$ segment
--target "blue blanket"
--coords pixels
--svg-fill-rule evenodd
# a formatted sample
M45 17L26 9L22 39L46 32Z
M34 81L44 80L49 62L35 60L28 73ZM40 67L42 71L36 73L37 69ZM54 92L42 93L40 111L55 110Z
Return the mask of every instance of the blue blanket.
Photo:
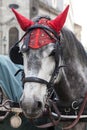
M21 96L23 91L21 79L21 74L19 73L15 78L14 74L20 69L23 69L23 66L21 65L13 64L15 63L11 62L10 58L8 56L0 55L0 86L4 91L7 97L12 100L16 102L19 102ZM41 130L41 129L36 127L29 123L29 120L22 115L22 125L18 128L16 129L19 130ZM2 122L4 123L0 123L0 130L2 129L3 130L15 130L15 128L12 128L10 124L9 125L9 120L11 116L12 118L12 115L10 115ZM40 122L45 122L45 124L47 120L45 119L41 119L37 121ZM42 130L47 130L46 128Z
M20 73L16 76L13 75L20 69L23 69L23 66L22 65L18 65L11 62L10 58L8 56L0 55L0 86L4 91L7 97L12 100L16 102L19 102L19 100L22 94L22 89L23 91L22 86L21 77L21 73Z

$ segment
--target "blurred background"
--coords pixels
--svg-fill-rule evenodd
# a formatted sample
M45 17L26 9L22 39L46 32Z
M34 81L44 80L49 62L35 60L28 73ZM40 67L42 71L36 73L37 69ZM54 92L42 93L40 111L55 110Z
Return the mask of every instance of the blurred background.
M24 33L20 28L12 11L11 12L11 8L14 8L20 13L26 17L31 19L31 18L35 17L39 15L47 15L51 17L51 18L55 18L61 11L63 11L68 4L70 5L70 7L67 19L65 25L66 26L71 30L73 31L77 38L81 41L85 48L86 49L87 49L86 28L87 24L86 23L86 0L84 0L84 3L82 3L82 0L23 0L25 1L19 0L7 0L9 1L4 0L0 0L0 54L8 55L10 47L17 41L21 38Z

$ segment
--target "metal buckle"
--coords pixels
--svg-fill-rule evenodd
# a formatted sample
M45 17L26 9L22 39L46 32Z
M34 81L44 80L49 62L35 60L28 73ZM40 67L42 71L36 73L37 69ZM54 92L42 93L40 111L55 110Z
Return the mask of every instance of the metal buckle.
M75 110L79 109L79 106L77 106L78 102L79 101L74 101L73 100L72 105L73 110Z

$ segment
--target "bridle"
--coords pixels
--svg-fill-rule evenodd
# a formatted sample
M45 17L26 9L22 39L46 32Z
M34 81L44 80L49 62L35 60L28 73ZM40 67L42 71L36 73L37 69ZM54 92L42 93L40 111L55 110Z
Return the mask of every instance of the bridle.
M29 32L29 35L32 31L32 30L36 29L40 28L38 29L42 29L50 36L48 37L54 38L56 43L55 44L56 47L54 48L56 49L55 52L55 57L54 55L55 59L55 68L53 73L49 82L43 79L35 77L25 77L25 76L21 79L23 79L23 85L27 82L34 82L44 84L46 85L48 89L51 88L55 87L54 86L54 82L56 79L59 73L59 69L62 67L65 67L63 66L59 66L59 61L58 56L61 56L61 48L59 38L60 40L60 38L56 32L52 29L47 26L38 24L36 22L36 24L30 27L21 39L21 40L20 40L14 45L18 45L19 41L20 43L21 41ZM21 48L21 52L23 53L27 53L25 52L29 51L29 47L27 43L26 45L26 41L22 46ZM50 32L55 36L53 37L51 36L49 32Z
M60 66L59 64L60 60L61 59L57 57L61 57L61 50L60 37L54 30L47 26L39 24L36 23L36 24L30 27L24 35L15 45L16 47L26 35L29 34L29 37L32 31L32 30L39 29L37 28L42 29L47 33L47 34L49 37L54 38L55 42L54 45L55 43L55 52L54 56L55 60L55 67L53 73L49 82L43 79L36 77L25 77L25 75L24 73L22 79L23 85L23 87L25 83L28 82L33 82L37 83L44 84L47 86L48 92L49 93L51 94L48 94L52 96L51 97L49 96L50 98L49 99L53 97L54 98L54 96L53 96L54 94L56 99L57 97L54 87L54 82L58 76L59 72L59 69L62 67L66 67L62 65ZM21 48L21 52L23 53L27 53L25 52L29 51L30 47L29 49L28 43L27 45L25 41ZM52 33L54 37L51 37L53 36L49 34ZM50 99L52 100L54 100L54 99ZM29 41L29 38L28 39Z

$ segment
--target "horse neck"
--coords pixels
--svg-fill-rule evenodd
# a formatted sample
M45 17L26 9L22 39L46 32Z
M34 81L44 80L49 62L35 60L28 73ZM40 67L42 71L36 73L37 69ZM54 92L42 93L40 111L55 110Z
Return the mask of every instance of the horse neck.
M81 98L82 97L84 97L85 93L87 90L87 79L86 81L87 73L87 68L86 70L87 63L87 59L86 54L83 47L82 46L71 32L67 32L67 34L64 34L65 41L64 41L62 49L62 56L63 64L67 66L67 67L62 69L62 75L60 80L56 86L58 87L56 87L58 94L59 98L64 101L68 101L69 99L69 101ZM63 33L65 33L64 31Z

